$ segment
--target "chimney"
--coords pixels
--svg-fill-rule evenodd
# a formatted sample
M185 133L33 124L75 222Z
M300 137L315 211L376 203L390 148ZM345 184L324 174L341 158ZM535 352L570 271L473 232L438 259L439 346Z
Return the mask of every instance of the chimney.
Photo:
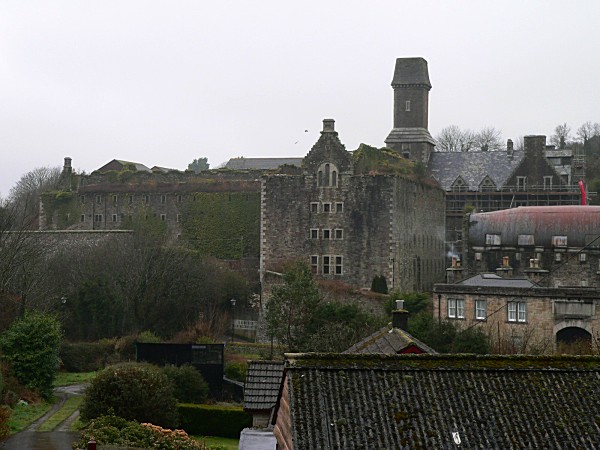
M334 123L335 125L335 120L333 119L324 119L323 122L323 133L335 132Z
M400 329L406 331L407 329L408 316L408 312L404 308L404 300L396 300L396 309L392 313L392 327Z
M63 174L70 175L72 172L72 168L71 163L72 159L69 157L65 157L64 159Z
M514 148L513 141L510 139L508 139L507 142L506 151L507 149L507 155L512 157L514 152Z

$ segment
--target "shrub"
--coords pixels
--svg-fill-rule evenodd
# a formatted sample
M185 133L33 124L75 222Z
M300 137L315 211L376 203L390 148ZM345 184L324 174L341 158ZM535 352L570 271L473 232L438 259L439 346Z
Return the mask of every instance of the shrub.
M137 342L144 343L161 343L163 342L162 338L161 338L152 332L150 331L142 331L138 336L136 340Z
M94 439L99 446L113 445L142 448L154 448L166 450L206 450L205 446L192 440L184 431L165 429L158 426L146 423L141 424L114 416L102 416L90 422L82 432L80 439L73 444L73 448L86 448L89 440Z
M181 419L181 427L188 433L193 435L214 436L238 438L243 429L252 426L252 416L240 407L223 406L203 405L179 404L178 409Z
M371 291L379 293L386 294L388 293L388 290L386 278L382 275L378 275L373 278L371 287Z
M167 366L163 368L163 371L173 384L177 401L183 403L204 403L208 397L209 389L208 385L199 371L191 365L187 364L179 367L173 366Z
M13 322L10 327L0 338L0 345L5 359L10 363L15 377L25 386L38 392L45 398L51 398L53 381L60 362L59 353L62 334L59 322L54 316L38 313L26 313L23 317Z
M247 368L247 361L233 361L226 364L224 370L227 377L233 380L244 382L246 378Z
M6 406L0 405L0 441L6 437L10 434L10 428L8 423L10 416L10 410Z
M175 396L172 384L162 370L155 366L149 364L133 363L125 363L108 367L98 374L87 390L80 410L82 420L87 421L103 415L113 414L128 420L136 420L142 422L148 422L170 427L176 426L178 421Z
M61 348L60 355L64 369L70 372L87 372L100 370L109 364L115 363L119 357L115 350L115 345L113 341L105 339L97 342L63 343Z

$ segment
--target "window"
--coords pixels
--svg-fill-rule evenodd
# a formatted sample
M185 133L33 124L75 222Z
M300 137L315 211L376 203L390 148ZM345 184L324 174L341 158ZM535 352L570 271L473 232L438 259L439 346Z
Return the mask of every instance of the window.
M335 233L334 238L337 239L343 239L343 229L335 229Z
M161 221L166 221L166 214L161 214L160 217Z
M466 182L459 176L454 182L452 185L452 191L459 192L465 192L468 190L468 186Z
M118 220L117 214L112 214L112 222L117 222Z
M480 320L485 320L486 318L486 310L487 304L485 300L476 300L475 303L475 319Z
M336 187L339 183L338 171L335 165L328 162L321 164L317 172L317 185L325 187Z
M311 270L313 274L319 273L318 272L318 259L319 259L318 255L312 255L310 256L310 260Z
M501 236L497 234L486 234L486 245L493 245L498 246L496 245L501 245Z
M448 299L448 318L464 318L465 303L465 299Z
M323 208L323 212L328 213L332 212L331 211L331 203L324 203L322 204Z
M80 222L83 222L81 223L85 222L85 215L83 214L81 214L80 218Z
M405 103L405 111L409 112L411 109L410 110L411 104L410 100L407 100Z
M129 195L129 204L132 204L134 201L134 197L133 195Z
M96 203L101 204L102 200L102 199L101 195L97 195L96 198Z
M338 213L342 213L343 211L343 204L342 202L339 202L335 203L335 212Z
M490 192L494 191L495 187L495 183L488 177L487 177L481 182L480 186L480 190L483 192Z
M323 256L322 271L324 275L330 274L330 270L331 258L330 256Z
M166 195L161 195L161 204L165 204L166 202Z
M318 239L319 237L319 229L310 229L310 238L313 239Z
M118 196L117 195L113 195L112 198L113 204L116 205L118 200Z
M544 176L543 179L543 189L546 190L552 190L552 176Z
M526 302L521 302L509 301L508 304L508 322L526 322Z
M181 214L177 214L176 219L177 222L181 222Z
M144 198L144 203L148 204L150 200L150 196L149 195L145 195Z
M313 213L318 213L319 209L319 203L317 202L312 202L310 205L310 211Z
M335 256L335 274L338 275L342 275L343 271L343 257L341 256Z
M526 176L517 176L517 190L520 191L525 191L527 188L527 183Z
M81 195L80 197L80 201L82 204L85 203L85 195Z
M97 222L102 222L103 218L103 215L101 214L98 214L94 215L94 221Z
M552 245L555 247L567 247L567 236L553 236L552 239Z
M331 239L331 230L329 229L324 229L323 232L323 239Z
M518 235L518 245L521 246L533 246L535 241L534 240L534 235Z
M180 203L182 202L182 195L178 195L177 198L177 202Z

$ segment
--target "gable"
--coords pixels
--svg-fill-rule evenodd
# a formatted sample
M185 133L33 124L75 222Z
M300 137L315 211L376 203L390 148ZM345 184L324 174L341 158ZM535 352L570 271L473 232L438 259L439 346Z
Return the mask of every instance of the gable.
M352 171L352 160L351 155L340 141L338 137L338 133L334 131L333 125L334 121L326 118L323 122L323 130L320 137L306 156L302 163L303 169L311 175L317 175L320 168L324 174L325 165L329 164L331 173L333 170L331 166L334 166L338 175L342 173L348 173Z

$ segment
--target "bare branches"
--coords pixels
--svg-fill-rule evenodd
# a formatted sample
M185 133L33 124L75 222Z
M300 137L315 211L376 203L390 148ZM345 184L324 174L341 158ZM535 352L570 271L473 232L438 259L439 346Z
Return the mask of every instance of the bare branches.
M462 131L457 125L452 125L444 128L436 138L438 143L437 147L437 151L448 152L490 151L499 151L504 149L501 132L493 127L485 127L477 132L466 129Z

